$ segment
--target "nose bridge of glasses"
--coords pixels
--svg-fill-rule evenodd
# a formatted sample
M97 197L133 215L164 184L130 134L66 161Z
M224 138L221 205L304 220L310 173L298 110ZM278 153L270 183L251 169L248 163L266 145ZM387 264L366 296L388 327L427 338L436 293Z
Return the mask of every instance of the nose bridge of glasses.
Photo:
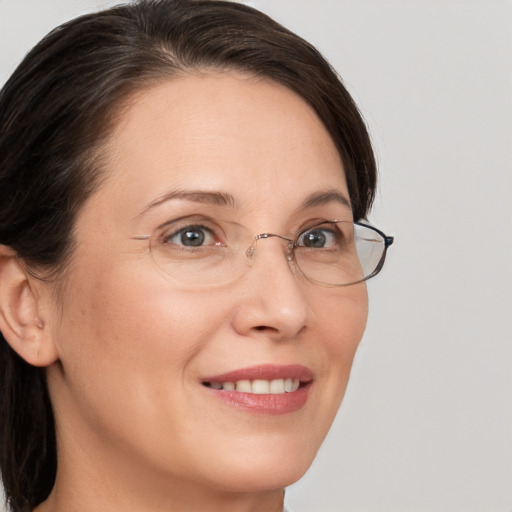
M262 239L277 238L285 242L286 248L286 252L285 254L288 261L292 261L293 257L293 253L294 241L291 239L282 235L271 233L262 233L254 236L251 244L246 252L246 256L250 259L252 259L256 250L256 246L258 241Z

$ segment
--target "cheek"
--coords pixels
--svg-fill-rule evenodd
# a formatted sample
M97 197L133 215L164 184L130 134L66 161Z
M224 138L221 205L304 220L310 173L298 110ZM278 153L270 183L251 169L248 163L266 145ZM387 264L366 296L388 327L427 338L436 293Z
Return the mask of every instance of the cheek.
M153 452L162 439L177 438L182 419L186 414L190 391L189 382L194 360L218 329L223 320L219 307L213 309L214 302L198 294L188 294L174 290L169 284L134 273L120 272L111 269L95 276L75 275L63 307L63 320L56 333L58 341L62 372L55 367L48 383L55 403L73 431L81 433L84 439L93 432L106 439L114 437L130 446Z
M76 290L80 289L79 300L70 301L65 307L64 318L67 322L67 334L63 348L63 352L68 353L67 347L75 351L78 340L83 349L88 348L90 357L104 364L112 363L118 366L121 361L132 366L138 372L142 371L141 361L153 359L158 362L164 356L172 356L165 361L178 364L198 350L214 323L215 317L201 298L174 290L166 283L153 283L146 279L137 279L137 273L133 273L131 279L127 280L114 273L104 274L94 281L77 283Z
M316 325L320 334L316 339L318 350L323 349L323 356L321 372L324 377L323 382L321 399L323 403L320 414L323 419L323 424L326 428L319 435L324 436L331 424L342 400L346 390L355 354L365 330L368 312L368 299L365 283L342 289L324 299L317 298L318 309Z
M105 265L94 276L76 273L68 284L63 307L62 321L56 332L61 363L64 370L65 384L73 393L108 407L108 401L115 401L119 395L126 395L128 389L136 389L140 396L154 394L156 389L168 388L171 380L178 381L189 369L188 365L222 320L206 303L200 296L180 292L150 274L117 269Z
M324 335L324 342L328 350L336 359L340 363L351 365L352 360L365 329L368 315L368 297L365 283L338 289L336 293L327 295L323 299L319 296L315 299L316 309L317 325L320 325Z

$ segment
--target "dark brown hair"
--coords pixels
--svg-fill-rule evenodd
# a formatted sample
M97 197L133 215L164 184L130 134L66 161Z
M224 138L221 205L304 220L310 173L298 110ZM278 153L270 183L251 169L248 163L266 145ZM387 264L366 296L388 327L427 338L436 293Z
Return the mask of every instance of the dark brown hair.
M77 212L101 180L101 161L97 157L113 126L122 101L151 83L181 74L206 70L238 70L269 78L295 91L314 108L335 142L343 161L355 220L365 218L373 200L376 180L375 161L367 130L355 104L333 69L311 45L258 11L238 3L204 0L142 0L80 17L52 31L27 55L0 92L0 243L12 247L29 267L60 272L73 248L73 225ZM0 334L0 466L8 505L15 512L29 511L47 498L54 483L57 464L55 431L52 409L45 382L44 370L30 366L17 356Z

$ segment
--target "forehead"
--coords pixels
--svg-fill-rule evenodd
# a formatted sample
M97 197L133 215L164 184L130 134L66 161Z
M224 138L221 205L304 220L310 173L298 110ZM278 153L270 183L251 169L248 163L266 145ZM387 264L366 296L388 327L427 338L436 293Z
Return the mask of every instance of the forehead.
M170 191L194 189L222 191L233 195L240 203L283 203L284 194L300 201L316 190L335 188L348 195L341 160L330 135L312 108L296 93L271 81L238 74L210 74L179 77L139 92L130 99L106 147L107 192L113 197L124 195L123 202L141 208Z

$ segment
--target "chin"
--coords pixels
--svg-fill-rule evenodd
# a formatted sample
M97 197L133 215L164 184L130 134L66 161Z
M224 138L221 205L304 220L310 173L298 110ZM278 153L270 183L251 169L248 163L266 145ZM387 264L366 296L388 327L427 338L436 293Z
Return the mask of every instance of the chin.
M276 443L273 434L269 434L269 439L250 440L244 448L238 448L231 452L233 456L226 460L225 455L223 465L220 460L215 461L215 476L219 478L218 483L222 482L222 487L231 492L260 492L287 487L301 478L309 468L312 463L320 444L310 442L313 435L308 438L303 438L290 442L290 438Z
M227 478L223 478L224 485L220 484L227 491L233 493L255 493L268 491L278 489L282 489L294 483L302 477L308 469L312 461L295 464L293 456L289 460L277 462L273 461L263 464L253 464L242 468L238 468L230 475L226 473Z

